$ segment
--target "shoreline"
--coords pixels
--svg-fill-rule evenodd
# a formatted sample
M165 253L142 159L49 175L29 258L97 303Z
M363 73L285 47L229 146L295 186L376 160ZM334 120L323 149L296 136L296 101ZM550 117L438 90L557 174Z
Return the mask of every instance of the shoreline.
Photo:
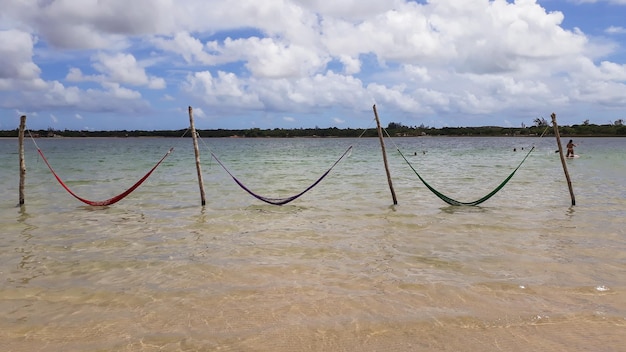
M384 130L385 134L394 137L431 137L438 136L461 137L530 137L542 135L548 136L554 134L553 128L548 125L539 125L527 127L509 127L489 126L467 127L446 127L438 128L423 126L405 126L394 123L390 123ZM268 129L253 128L249 129L195 129L204 138L212 138L216 137L227 138L312 138L378 137L377 128L360 129L356 128L344 128L340 129L336 127L322 128L310 128L284 129L280 128ZM109 130L93 131L40 129L36 130L30 129L29 131L35 138L68 138L109 137L120 138L143 137L189 137L187 128L168 130ZM609 124L605 125L598 125L590 124L584 125L559 126L559 134L564 137L574 138L589 137L626 137L626 126ZM17 138L19 129L0 130L0 138Z

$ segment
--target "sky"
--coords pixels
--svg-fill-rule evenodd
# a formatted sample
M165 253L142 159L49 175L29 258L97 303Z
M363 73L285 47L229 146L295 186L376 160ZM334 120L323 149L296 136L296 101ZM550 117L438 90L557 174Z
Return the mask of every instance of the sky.
M26 115L29 129L82 130L180 130L189 127L188 107L192 106L196 129L299 128L371 128L374 103L384 127L390 122L431 127L488 126L516 127L531 126L538 117L550 121L550 113L556 113L559 125L588 123L609 124L626 117L626 0L432 0L428 1L384 0L0 0L0 131L18 128L20 115Z

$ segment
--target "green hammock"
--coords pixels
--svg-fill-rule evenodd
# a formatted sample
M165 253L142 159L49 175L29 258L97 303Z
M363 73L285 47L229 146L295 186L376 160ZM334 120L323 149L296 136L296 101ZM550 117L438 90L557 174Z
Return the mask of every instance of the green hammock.
M411 168L418 177L426 187L442 200L447 203L454 206L475 206L480 204L484 202L490 198L503 188L507 183L514 175L528 157L534 149L534 145L520 163L505 180L492 191L483 197L477 200L470 202L464 202L458 201L447 196L438 191L428 184L419 174L407 159L402 153L399 148L396 148L399 153L405 161Z

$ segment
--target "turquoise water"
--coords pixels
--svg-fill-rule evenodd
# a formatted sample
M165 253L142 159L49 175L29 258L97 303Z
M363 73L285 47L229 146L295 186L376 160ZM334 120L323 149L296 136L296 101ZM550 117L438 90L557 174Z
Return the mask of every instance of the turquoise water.
M202 139L200 145L207 206L201 206L191 139L141 138L36 139L37 143L61 178L80 196L93 200L111 198L137 181L173 146L175 150L143 185L115 206L90 208L71 197L53 178L30 140L26 140L26 205L17 208L19 179L17 139L0 139L0 229L0 340L7 351L64 350L192 351L196 350L259 351L376 351L594 350L619 351L626 342L623 333L626 322L626 138L576 138L578 159L566 160L576 200L573 208L554 138L473 138L419 137L386 140L390 170L398 205L393 206L378 139ZM450 207L427 190L395 150L398 146L424 179L441 192L462 201L476 200L489 192L510 174L533 144L536 148L511 181L497 194L479 207ZM326 171L351 144L354 150L321 183L293 203L279 207L265 204L245 193L209 155L211 150L247 187L264 196L285 197L301 192Z

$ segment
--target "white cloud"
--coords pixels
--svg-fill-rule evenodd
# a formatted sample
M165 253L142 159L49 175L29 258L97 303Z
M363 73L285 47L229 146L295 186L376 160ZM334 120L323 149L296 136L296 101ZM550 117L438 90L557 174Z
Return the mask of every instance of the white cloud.
M94 76L88 77L84 76L80 68L71 67L68 72L68 73L65 78L67 81L74 82L93 81L97 81L102 79L105 77L99 77L99 78Z
M423 82L428 82L432 80L427 67L419 66L408 64L403 66L404 72L407 76L407 78L412 79L416 79Z
M142 0L133 1L115 0L103 2L92 0L88 0L76 2L71 0L39 1L5 0L3 4L3 10L7 17L16 19L23 26L27 26L40 35L52 46L65 49L96 49L105 48L109 49L118 48L125 45L127 34L134 34L147 33L155 28L151 23L160 10L162 6L151 6L153 2Z
M348 75L356 74L360 72L361 70L361 62L358 58L354 58L347 55L339 55L339 59L342 64L343 64L344 68L344 73Z
M8 100L1 102L0 107L14 109L18 109L24 106L31 108L35 108L39 111L43 110L70 109L83 112L81 116L85 115L84 112L103 112L116 111L121 113L144 112L148 110L148 106L146 102L141 99L141 93L121 87L117 84L112 83L108 83L105 90L88 89L83 90L75 86L66 87L61 83L57 81L45 82L46 88L40 91L21 91L17 100ZM29 115L33 115L32 111Z
M368 111L374 102L405 116L462 116L468 114L497 115L507 111L520 116L544 109L546 105L576 111L576 105L598 103L597 107L622 106L625 75L624 64L607 56L621 51L618 35L594 38L577 29L565 30L563 12L548 12L535 0L471 0L467 1L443 0L429 2L361 0L295 0L239 1L235 7L231 1L170 0L48 1L4 0L1 17L3 25L15 28L0 30L0 109L29 105L35 110L72 108L86 118L91 111L149 111L151 98L160 105L173 105L184 95L208 111L242 112L293 113L338 109L359 113ZM607 34L624 34L624 27L607 27ZM70 67L64 80L56 77L59 67ZM149 89L164 90L157 95Z
M255 94L249 92L246 88L245 82L237 78L234 73L218 72L218 77L214 77L209 71L201 71L188 76L183 88L188 93L207 104L219 107L248 108L254 109L263 107Z
M23 90L40 90L45 88L46 84L40 77L41 71L40 67L34 63L32 59L33 53L33 47L36 41L31 34L18 30L0 30L0 57L2 61L0 65L0 91Z
M394 106L405 112L418 112L422 110L422 108L417 100L406 93L404 87L389 87L376 83L372 83L368 85L367 89L374 98L376 102L390 106Z
M156 37L151 39L151 42L158 48L162 50L171 52L182 56L187 64L191 64L200 63L209 65L219 63L219 58L204 51L204 44L198 39L191 36L188 32L183 31L175 34L173 38L169 38L161 36Z
M119 99L130 100L137 99L141 98L141 93L127 88L123 87L117 83L107 82L102 84L107 90L109 94L114 97Z
M193 110L195 116L202 118L206 117L206 114L203 109L198 107Z
M626 34L626 28L621 26L609 26L605 31L606 33L611 34Z
M32 36L28 33L16 30L0 31L0 57L2 57L2 63L0 66L0 78L5 79L31 80L39 77L40 73L40 69L36 64L32 62L32 58L34 41Z
M209 50L219 52L222 57L229 58L233 61L245 60L246 66L255 77L272 79L276 78L299 77L313 74L323 68L330 59L313 48L307 47L270 38L262 38L252 37L250 38L234 40L227 38L222 45L214 41L207 44Z
M99 82L103 84L107 83L128 84L136 86L145 86L151 89L162 89L166 87L165 79L158 77L150 76L146 74L145 70L135 58L132 54L125 54L121 53L113 54L99 53L92 58L94 69L101 73L98 75L84 75L79 68L71 67L65 79L71 82L77 82L90 81Z
M0 94L3 90L6 95L0 95L0 108L19 109L27 106L35 111L28 114L33 117L37 110L64 108L70 108L83 111L108 111L117 109L123 111L146 110L145 102L140 101L141 93L118 86L119 84L105 82L104 75L84 76L79 68L71 68L66 78L70 82L78 82L91 80L101 82L105 90L83 89L76 86L67 86L56 80L46 81L40 77L42 73L40 67L33 62L34 48L37 41L31 34L18 30L0 31L0 56L2 60L0 67ZM165 80L147 76L143 70L137 62L126 58L126 64L119 68L125 71L121 73L116 66L105 72L121 81L142 84L150 87L159 88L165 84ZM50 114L52 121L56 123L59 119L54 114ZM139 100L131 104L127 103L129 99ZM124 101L125 106L118 102ZM125 60L120 60L123 65ZM74 116L82 116L81 113Z

